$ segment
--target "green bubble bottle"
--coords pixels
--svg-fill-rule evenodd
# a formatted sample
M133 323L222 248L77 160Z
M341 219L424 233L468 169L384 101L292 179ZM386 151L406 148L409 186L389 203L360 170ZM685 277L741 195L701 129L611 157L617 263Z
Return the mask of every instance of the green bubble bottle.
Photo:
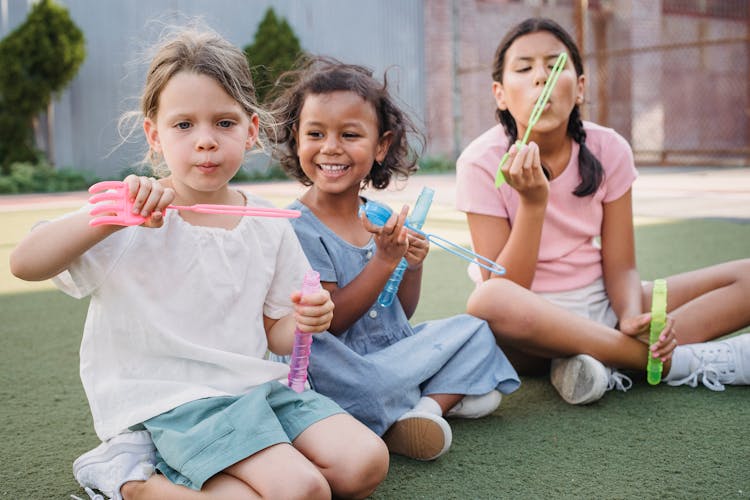
M662 279L656 279L653 284L651 317L649 343L650 346L657 342L666 322L667 288L666 280ZM648 352L647 373L647 380L649 384L656 385L660 383L662 374L663 366L662 361L654 357L650 348Z

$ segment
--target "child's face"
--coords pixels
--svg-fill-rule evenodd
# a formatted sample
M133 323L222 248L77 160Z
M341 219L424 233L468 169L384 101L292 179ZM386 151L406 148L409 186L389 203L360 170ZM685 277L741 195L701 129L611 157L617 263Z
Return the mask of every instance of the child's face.
M210 77L190 72L180 72L173 76L163 89L158 99L158 114L155 120L145 119L144 127L149 144L157 152L163 155L176 188L181 185L195 191L206 192L224 189L229 181L236 173L242 164L245 152L252 147L258 135L258 118L254 115L252 119L248 117L241 105Z
M540 31L521 36L512 43L505 55L503 81L493 83L493 92L499 109L509 111L517 122L519 129L519 136L525 130L534 106L543 88L559 54L567 50L564 44L552 34L546 31ZM565 67L559 77L547 104L535 127L533 132L543 132L553 130L559 127L567 127L569 116L576 103L582 102L584 87L584 76L577 76L572 62L568 59Z
M311 94L306 97L301 111L297 135L297 152L303 171L318 189L326 192L339 193L350 191L359 192L361 181L369 174L374 161L382 162L387 152L387 139L379 137L377 116L374 106L352 91L336 91L324 94Z

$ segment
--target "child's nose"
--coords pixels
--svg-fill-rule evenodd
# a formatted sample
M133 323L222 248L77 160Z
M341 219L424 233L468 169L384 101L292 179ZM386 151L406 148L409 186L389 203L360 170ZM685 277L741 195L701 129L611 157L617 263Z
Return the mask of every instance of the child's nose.
M218 144L216 140L213 135L207 132L202 132L198 137L196 141L196 150L212 150L217 148Z
M321 153L328 154L334 154L338 152L340 145L337 137L328 135L324 141L321 149Z
M540 65L534 69L534 85L540 85L545 86L549 73L546 65Z

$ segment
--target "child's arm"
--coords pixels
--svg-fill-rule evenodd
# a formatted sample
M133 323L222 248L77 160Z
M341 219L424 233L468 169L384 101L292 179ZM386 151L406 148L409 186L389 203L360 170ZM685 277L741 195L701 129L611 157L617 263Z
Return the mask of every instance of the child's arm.
M475 252L502 265L506 270L506 274L502 276L527 288L531 286L535 274L548 195L549 185L541 167L538 145L533 142L519 148L515 145L511 147L509 159L504 166L504 175L508 184L518 191L521 200L512 230L507 219L493 216L468 213L467 219ZM483 279L490 279L490 274L487 270L482 270Z
M640 315L643 311L640 276L636 266L634 232L632 217L632 195L630 189L625 194L616 200L603 204L603 217L601 234L602 260L603 275L608 295L614 311L619 319L632 318ZM648 320L638 326L639 332L632 333L648 333Z
M287 355L291 353L294 341L295 328L307 333L320 333L329 330L333 316L334 304L328 291L324 289L314 293L305 294L304 299L299 291L292 294L291 299L294 304L294 312L279 319L273 319L266 316L263 317L269 350L278 355Z
M373 233L377 248L375 253L357 277L342 288L338 287L336 283L322 282L322 286L330 291L332 299L336 306L336 311L330 327L330 332L337 335L345 331L365 314L372 306L401 259L406 253L408 249L408 237L407 230L404 225L408 211L408 206L404 206L398 215L394 215L381 227L375 226L363 215L361 219L364 226L369 232Z
M121 226L101 226L94 228L89 226L90 215L83 213L80 213L48 223L41 224L31 231L18 245L10 255L10 269L13 275L21 279L29 281L40 281L52 278L68 268L72 261L108 236L122 228Z
M620 331L630 336L636 337L647 343L649 339L651 314L649 310L644 313L644 308L648 309L647 305L643 304L643 295L640 276L636 266L634 232L632 213L632 192L630 188L625 194L616 200L603 204L603 216L601 240L602 248L602 263L605 285L613 309L618 317ZM652 347L652 352L663 361L669 359L674 348L673 318L667 316L666 322L657 342Z
M58 220L40 225L28 234L11 253L10 260L11 272L18 278L30 281L39 281L51 278L68 268L73 261L99 242L115 232L122 229L122 226L106 225L94 227L88 226L92 216L86 213L79 213ZM160 210L172 201L174 194L171 189L165 189L157 180L130 176L124 180L130 185L130 191L135 198L134 208L140 211L142 215L152 215L144 225L158 228L163 222Z

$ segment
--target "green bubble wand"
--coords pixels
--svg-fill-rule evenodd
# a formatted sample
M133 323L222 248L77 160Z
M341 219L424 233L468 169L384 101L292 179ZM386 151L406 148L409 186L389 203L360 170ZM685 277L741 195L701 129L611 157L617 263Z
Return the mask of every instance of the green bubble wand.
M557 58L543 89L533 108L526 131L521 141L515 142L518 147L526 144L530 135L532 128L536 123L540 117L555 86L560 75L564 68L567 61L567 52L562 52ZM500 187L506 181L502 172L502 168L508 159L510 153L509 151L504 154L498 167L495 182L496 187Z
M667 290L666 280L662 279L656 279L653 284L651 317L649 343L650 346L657 342L666 324ZM653 356L653 352L649 349L647 365L647 382L652 385L656 385L660 383L663 369L663 364L661 360Z

